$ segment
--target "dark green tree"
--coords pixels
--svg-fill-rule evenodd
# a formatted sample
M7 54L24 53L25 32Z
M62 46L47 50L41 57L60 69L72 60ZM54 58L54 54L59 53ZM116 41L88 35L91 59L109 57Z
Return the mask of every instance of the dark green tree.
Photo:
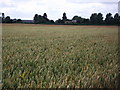
M34 19L34 23L37 24L39 23L39 15L37 14L35 14Z
M43 16L46 20L47 18L47 14L45 13L44 12Z
M17 18L13 19L13 23L17 23L17 19L15 19Z
M73 20L77 20L78 18L78 16L75 16L71 19Z
M23 20L19 19L18 18L17 23L22 23L22 21Z
M97 24L98 20L97 22L97 13L93 13L90 18L90 23L93 24Z
M84 18L82 23L85 24L89 24L89 19L86 19Z
M40 15L38 15L38 23L43 23L43 19L45 19Z
M50 23L52 24L56 23L52 20L50 20Z
M5 21L5 15L6 14L2 13L2 23L6 22Z
M106 16L105 20L105 24L113 24L113 18L111 13L108 13Z
M42 23L46 24L50 23L48 17L47 19L47 14L45 14L45 15L41 17L41 19Z
M118 17L120 17L118 13L117 12L114 16L114 24L117 25L119 24L120 20L120 18Z
M98 13L97 18L97 24L103 24L103 15L100 13Z
M11 23L10 15L9 17L8 15L5 19L5 23Z
M63 24L63 20L59 19L55 21L57 24Z
M50 23L49 19L47 18L47 14L45 13L44 12L43 16L36 14L35 13L34 19L34 23L39 24L46 24Z
M72 19L72 20L76 20L78 24L79 23L82 23L84 19L83 18L78 16L74 16Z
M2 14L2 18L4 19L5 18L5 14L3 12Z
M64 23L67 19L67 17L65 12L64 11L62 19Z

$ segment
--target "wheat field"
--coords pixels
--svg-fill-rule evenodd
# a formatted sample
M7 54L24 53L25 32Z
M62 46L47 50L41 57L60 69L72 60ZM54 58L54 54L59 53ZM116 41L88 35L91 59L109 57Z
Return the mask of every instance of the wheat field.
M55 25L45 25L23 24L3 24L2 27L3 28L2 33L2 48L3 70L3 88L115 88L119 87L118 80L118 27L116 26L89 26Z

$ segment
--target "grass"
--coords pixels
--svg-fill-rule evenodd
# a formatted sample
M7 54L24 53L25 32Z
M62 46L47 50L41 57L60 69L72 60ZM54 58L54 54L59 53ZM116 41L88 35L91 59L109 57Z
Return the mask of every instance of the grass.
M118 31L118 27L113 26L115 27L107 26L109 27L99 26L100 27L94 26L67 26L41 25L7 24L3 24L3 30L2 41L3 45L2 47L3 51L2 55L3 61L3 88L58 88L75 88L107 88L113 88L118 87Z

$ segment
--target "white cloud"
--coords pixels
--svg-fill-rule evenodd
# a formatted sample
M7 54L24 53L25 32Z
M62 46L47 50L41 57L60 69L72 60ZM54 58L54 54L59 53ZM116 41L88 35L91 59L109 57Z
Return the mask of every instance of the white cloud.
M119 11L118 10L117 3L120 0L92 0L90 3L90 0L0 0L0 11L6 13L4 14L9 15L13 18L31 19L33 19L34 14L37 14L35 13L42 15L45 11L48 15L48 18L56 20L57 19L62 17L63 12L65 12L67 13L67 17L71 19L74 15L83 16L81 17L89 18L91 14L96 12L96 13L100 12L104 14L105 17L105 14L111 12L113 14L114 14Z

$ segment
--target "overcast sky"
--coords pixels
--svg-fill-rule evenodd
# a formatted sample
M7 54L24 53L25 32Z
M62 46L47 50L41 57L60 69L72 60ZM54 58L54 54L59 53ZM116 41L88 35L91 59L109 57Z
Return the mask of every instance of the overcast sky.
M88 18L90 17L92 13L97 13L101 12L105 18L105 15L110 12L111 13L113 14L113 15L118 12L118 1L120 0L0 0L0 12L4 12L6 16L9 16L14 19L15 18L27 19L32 20L35 14L43 15L44 12L47 13L49 19L57 20L58 18L62 18L63 11L64 12L66 12L68 20L69 19L76 15L80 16L84 18Z

